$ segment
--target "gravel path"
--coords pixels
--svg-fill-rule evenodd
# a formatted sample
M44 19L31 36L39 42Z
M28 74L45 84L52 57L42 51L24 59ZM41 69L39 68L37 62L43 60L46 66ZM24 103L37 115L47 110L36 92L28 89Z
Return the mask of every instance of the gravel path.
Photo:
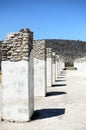
M48 92L46 97L43 97L35 98L35 112L31 122L23 123L12 123L4 121L5 122L0 122L0 130L86 130L86 74L85 72L81 72L77 70L63 71L62 75L60 76L59 77L53 86L48 88Z

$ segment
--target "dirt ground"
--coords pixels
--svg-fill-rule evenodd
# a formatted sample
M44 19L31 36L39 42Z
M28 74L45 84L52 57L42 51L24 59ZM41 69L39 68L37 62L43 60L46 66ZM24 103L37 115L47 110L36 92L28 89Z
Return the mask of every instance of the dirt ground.
M69 71L63 71L61 75L56 81L54 85L52 87L48 87L48 92L46 97L41 97L35 98L35 112L31 122L24 123L11 123L6 121L0 122L0 130L86 130L86 74L85 72L81 72L77 70L71 70Z

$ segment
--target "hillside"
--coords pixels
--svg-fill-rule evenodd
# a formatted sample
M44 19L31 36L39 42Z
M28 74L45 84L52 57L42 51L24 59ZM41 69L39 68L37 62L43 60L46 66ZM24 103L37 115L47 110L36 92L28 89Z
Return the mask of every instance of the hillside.
M78 41L72 40L65 40L51 39L53 40L48 39L50 40L45 40L46 46L47 47L52 48L52 52L53 51L58 55L62 56L65 62L66 61L73 61L78 58L81 58L86 56L86 42L77 40ZM0 63L1 61L1 40L0 42ZM42 41L41 39L40 41Z
M82 58L82 57L86 56L86 42L77 40L78 41L72 40L45 40L46 44L46 48L47 47L53 48L51 49L56 52L56 54L63 56L65 61L72 61L78 58Z

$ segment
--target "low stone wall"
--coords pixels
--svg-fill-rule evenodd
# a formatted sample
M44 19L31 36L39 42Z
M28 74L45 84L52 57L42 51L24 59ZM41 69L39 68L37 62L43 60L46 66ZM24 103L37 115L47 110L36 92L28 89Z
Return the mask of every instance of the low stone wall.
M3 118L4 120L15 121L29 121L33 113L34 109L34 95L33 76L33 37L33 33L28 29L23 29L16 33L12 33L7 35L2 44L2 82L3 106L3 111L2 109L3 114Z
M86 57L85 57L78 59L74 61L74 67L78 70L85 72L86 70Z

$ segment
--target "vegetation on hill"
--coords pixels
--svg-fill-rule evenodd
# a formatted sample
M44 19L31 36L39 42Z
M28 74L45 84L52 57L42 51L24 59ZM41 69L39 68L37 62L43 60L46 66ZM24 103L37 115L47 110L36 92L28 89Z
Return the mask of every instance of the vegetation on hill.
M45 40L46 42L46 46L52 48L52 51L55 51L57 55L62 55L60 56L64 57L65 62L71 62L78 58L81 58L86 56L86 42L77 40L78 41L72 40Z

